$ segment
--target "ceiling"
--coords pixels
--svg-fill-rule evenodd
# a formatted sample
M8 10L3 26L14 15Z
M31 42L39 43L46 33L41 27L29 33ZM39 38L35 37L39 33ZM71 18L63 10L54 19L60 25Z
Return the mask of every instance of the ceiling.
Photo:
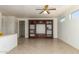
M1 12L5 15L9 15L18 17L22 17L33 18L48 18L57 17L69 10L71 7L72 6L66 5L49 5L49 8L56 8L56 10L52 10L48 12L50 12L50 14L38 14L42 11L38 10L35 9L43 8L43 5L0 5L0 12Z

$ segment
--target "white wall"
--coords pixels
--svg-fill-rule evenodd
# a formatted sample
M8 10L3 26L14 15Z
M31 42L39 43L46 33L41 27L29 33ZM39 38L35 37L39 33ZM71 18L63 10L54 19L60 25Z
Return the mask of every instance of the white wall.
M28 38L28 19L26 19L25 22L25 37Z
M65 17L65 21L61 22L60 21L59 19L58 22L58 38L69 44L74 47L78 49L79 49L79 12L78 15L74 14L73 16L72 14L72 19L68 19L70 18L67 16Z
M0 12L0 33L2 30L2 14Z
M13 16L2 16L2 31L5 35L8 34L14 34L16 31L15 27L16 29L16 18Z
M58 34L58 21L56 17L53 21L53 35L54 33L53 37L55 38L59 37L57 36Z
M45 19L50 19L51 20L51 19L53 20L53 36L54 38L57 38L57 18L18 18L19 21L18 22L22 20L24 20L25 21L25 37L28 38L28 20L31 19L31 20L38 20L39 19L41 20L43 19L45 20ZM18 30L18 34L19 34L19 30ZM18 26L18 29L19 29L19 26ZM19 25L19 24L18 24Z

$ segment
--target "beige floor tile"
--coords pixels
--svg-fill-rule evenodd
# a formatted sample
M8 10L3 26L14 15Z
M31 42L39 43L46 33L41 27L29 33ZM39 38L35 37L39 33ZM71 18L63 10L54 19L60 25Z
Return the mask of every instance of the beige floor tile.
M76 49L67 44L62 41L58 39L19 39L18 38L19 42L18 46L9 52L9 54L78 54L79 52L79 50Z

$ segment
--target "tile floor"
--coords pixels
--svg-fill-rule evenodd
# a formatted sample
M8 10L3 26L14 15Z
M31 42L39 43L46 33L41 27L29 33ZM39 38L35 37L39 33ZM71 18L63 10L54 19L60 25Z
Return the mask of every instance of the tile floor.
M67 44L62 41L58 39L19 39L18 38L19 42L18 46L9 52L8 54L78 54L79 52L79 50L76 49Z

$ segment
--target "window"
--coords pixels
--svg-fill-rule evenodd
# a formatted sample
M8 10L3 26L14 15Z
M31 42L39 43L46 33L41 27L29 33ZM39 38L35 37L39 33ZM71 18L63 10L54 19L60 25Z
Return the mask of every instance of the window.
M79 10L72 13L72 19L76 19L74 20L79 19Z

